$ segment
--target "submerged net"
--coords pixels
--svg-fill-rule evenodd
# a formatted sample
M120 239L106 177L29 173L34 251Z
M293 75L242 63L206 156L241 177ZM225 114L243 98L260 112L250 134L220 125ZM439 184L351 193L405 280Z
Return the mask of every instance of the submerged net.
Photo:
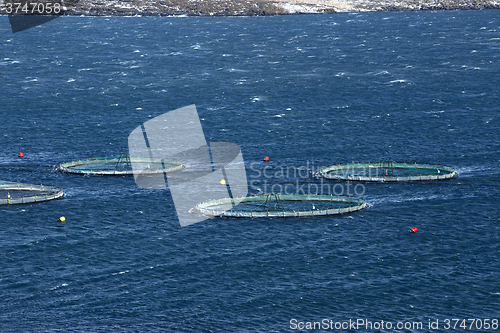
M327 179L384 182L407 181L417 181L440 180L453 178L459 175L453 168L441 165L400 163L389 160L381 160L381 161L370 163L357 163L339 164L320 169L319 175Z
M59 169L64 172L75 174L94 175L133 175L132 163L135 165L144 165L141 171L142 174L156 174L166 172L172 172L182 170L184 167L181 162L170 160L162 160L137 157L133 157L123 154L118 156L102 158L93 158L77 160L60 164Z
M61 197L65 194L62 189L54 186L37 185L2 181L0 181L0 205L10 205L19 204L36 203L56 199Z
M336 215L358 211L367 207L366 201L360 198L343 196L313 195L283 194L272 193L270 194L239 198L228 198L208 200L197 205L192 212L214 217L246 217L250 218L265 217L306 217L332 215ZM233 206L233 202L239 203Z

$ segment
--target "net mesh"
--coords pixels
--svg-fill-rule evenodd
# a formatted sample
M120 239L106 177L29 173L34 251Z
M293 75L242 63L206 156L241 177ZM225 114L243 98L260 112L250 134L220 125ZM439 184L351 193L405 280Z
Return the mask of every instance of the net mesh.
M132 162L135 165L145 165L141 170L142 174L154 174L166 172L172 172L182 170L184 167L181 162L170 160L162 160L137 157L133 157L123 154L118 156L102 158L96 158L82 159L60 164L59 169L63 172L76 174L97 175L133 175Z
M356 197L317 195L281 194L274 194L261 195L250 197L232 199L228 198L208 200L197 205L193 211L194 212L213 217L234 217L241 218L246 217L250 218L265 217L308 217L315 216L336 215L354 212L364 209L367 205L365 200ZM234 201L239 202L238 206L233 204Z
M389 160L381 160L377 162L365 163L357 163L339 164L320 169L318 175L328 179L341 180L374 181L378 182L397 181L414 181L441 180L453 178L459 175L453 168L441 165L400 163Z
M11 182L4 181L0 181L0 205L5 205L24 204L40 202L61 198L64 194L63 190L60 188L52 186L28 184Z

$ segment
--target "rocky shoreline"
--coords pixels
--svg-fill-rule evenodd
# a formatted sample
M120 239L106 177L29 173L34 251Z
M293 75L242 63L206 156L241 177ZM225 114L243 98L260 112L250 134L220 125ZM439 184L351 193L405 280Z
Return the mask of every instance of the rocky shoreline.
M454 10L500 9L500 0L209 0L79 0L67 0L63 2L71 8L65 15L86 16L169 16L176 15L199 16L258 16L315 13L357 12L366 11ZM0 0L0 14L6 14L4 0Z

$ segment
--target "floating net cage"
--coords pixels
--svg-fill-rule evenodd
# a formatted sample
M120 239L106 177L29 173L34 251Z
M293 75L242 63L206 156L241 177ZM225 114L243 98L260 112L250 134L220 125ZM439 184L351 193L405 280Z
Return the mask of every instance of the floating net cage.
M370 163L357 163L339 164L320 169L319 175L327 179L381 182L414 181L420 181L441 180L453 178L459 175L453 168L441 165L400 163L389 160L379 160L381 161Z
M42 202L61 198L64 194L63 189L52 186L38 185L1 181L0 182L0 205L5 205L24 204Z
M174 160L163 160L137 157L133 157L123 154L118 156L102 158L96 158L82 159L60 164L59 169L63 172L75 174L92 175L133 175L132 162L135 165L144 165L144 168L141 168L141 174L157 174L159 173L179 171L183 169L184 167L182 163Z
M285 194L272 193L270 194L238 198L228 198L207 200L197 205L193 210L194 213L200 213L207 216L218 217L250 218L273 217L307 217L333 215L338 215L358 211L367 207L366 201L360 198L343 196L313 195ZM239 203L233 207L233 202Z

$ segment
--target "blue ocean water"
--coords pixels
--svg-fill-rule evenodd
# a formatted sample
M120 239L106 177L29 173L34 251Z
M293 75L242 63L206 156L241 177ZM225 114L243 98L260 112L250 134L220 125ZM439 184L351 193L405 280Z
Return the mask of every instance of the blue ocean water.
M64 17L23 32L11 34L7 18L0 20L0 146L0 179L64 187L65 199L31 205L0 207L0 332L274 332L295 331L289 321L311 322L325 319L337 322L362 319L374 322L423 322L423 329L381 329L368 331L401 332L445 331L444 320L454 318L500 319L500 208L500 145L500 18L497 11L477 11L361 13L353 14L209 18L181 17L144 18L138 17ZM249 191L258 192L264 181L281 184L319 184L311 177L265 179L258 171L304 166L311 168L338 163L392 158L397 161L437 163L455 167L461 176L450 181L396 184L363 184L362 196L371 208L351 215L306 219L213 219L180 228L169 192L139 189L131 177L83 177L56 172L57 164L81 158L126 154L129 132L153 117L190 104L197 106L207 141L234 142L241 147L249 180L257 180ZM437 330L428 329L428 320L440 322ZM418 227L416 235L407 233L410 227ZM58 222L59 216L66 216L66 224ZM269 155L270 163L260 162Z

